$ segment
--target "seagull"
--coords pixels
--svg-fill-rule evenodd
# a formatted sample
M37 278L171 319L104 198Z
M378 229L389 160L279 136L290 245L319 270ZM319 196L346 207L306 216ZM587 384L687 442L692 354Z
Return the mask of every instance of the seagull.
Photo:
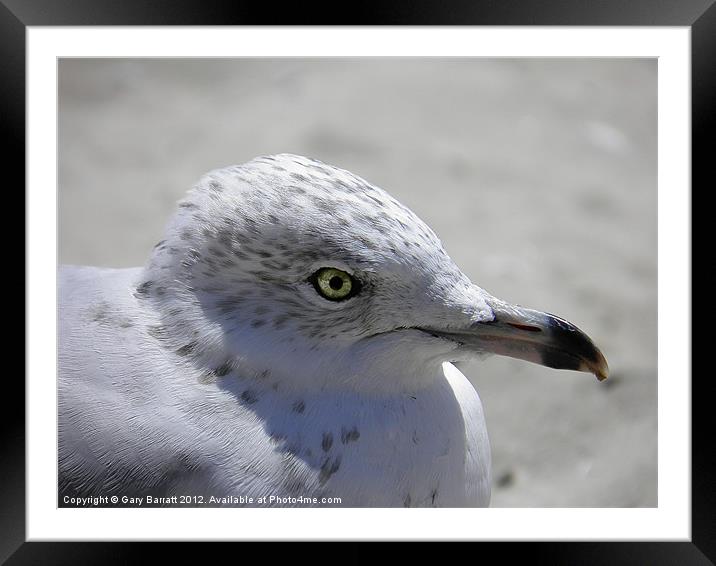
M201 506L488 507L491 481L490 447L482 405L477 392L455 364L496 353L554 368L591 372L601 381L609 374L605 357L584 332L557 316L504 302L471 282L449 257L435 233L409 209L378 187L345 170L299 155L278 154L206 173L184 197L144 267L124 269L61 265L59 275L58 496L60 506L85 505L87 501L132 506Z

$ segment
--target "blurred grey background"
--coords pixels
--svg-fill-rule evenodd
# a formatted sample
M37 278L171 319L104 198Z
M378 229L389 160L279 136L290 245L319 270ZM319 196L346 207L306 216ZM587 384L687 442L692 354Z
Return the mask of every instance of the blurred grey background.
M544 507L657 506L657 64L655 59L379 59L62 59L59 63L59 262L120 267L143 265L183 193L207 170L246 161L260 154L290 152L307 155L349 170L386 189L425 220L441 238L449 254L473 281L502 299L561 315L588 332L608 358L613 376L602 384L587 374L553 370L505 358L495 358L463 368L483 399L493 450L493 506Z

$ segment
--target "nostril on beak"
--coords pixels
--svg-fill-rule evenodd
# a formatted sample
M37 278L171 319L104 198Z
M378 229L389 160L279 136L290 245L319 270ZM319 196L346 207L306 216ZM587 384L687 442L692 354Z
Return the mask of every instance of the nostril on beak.
M517 329L532 332L541 332L542 330L541 328L534 326L523 324L513 323L507 322L508 325Z

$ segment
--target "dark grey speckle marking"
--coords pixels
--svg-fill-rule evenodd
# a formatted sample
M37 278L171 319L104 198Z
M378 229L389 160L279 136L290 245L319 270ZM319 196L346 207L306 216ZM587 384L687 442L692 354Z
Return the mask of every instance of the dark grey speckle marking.
M154 338L158 340L164 340L167 336L166 327L159 325L156 325L147 327L147 333Z
M299 414L303 413L305 409L305 404L303 400L295 402L292 405L292 411Z
M249 404L253 404L257 402L258 398L255 392L251 390L246 390L241 394L241 398L245 403Z
M138 298L143 298L149 295L150 290L154 283L154 282L150 280L144 282L137 286L134 296Z
M102 301L90 307L89 312L92 321L97 323L102 326L116 326L122 328L129 328L133 325L130 319L115 312L112 312L110 304L105 301Z
M93 321L101 323L107 320L109 313L109 304L105 302L101 302L96 304L90 309L90 313Z
M232 365L230 361L226 361L220 366L214 370L214 374L219 377L224 376L229 373L232 369Z
M360 433L354 425L350 430L344 427L341 430L341 441L344 445L358 440L360 437Z
M287 435L283 433L273 432L272 431L269 435L270 440L275 443L279 443L284 441L287 439Z
M181 347L176 350L176 353L181 356L186 356L190 354L196 347L197 346L197 342L193 342L189 343Z
M324 485L333 474L337 472L340 468L341 462L341 454L332 459L328 458L326 459L321 467L319 475L319 481L320 485Z
M201 374L198 379L198 382L203 385L207 385L216 382L216 375L214 371L208 371Z
M326 432L328 433L323 433L322 439L321 446L324 452L328 452L330 449L333 443L333 434L330 432Z

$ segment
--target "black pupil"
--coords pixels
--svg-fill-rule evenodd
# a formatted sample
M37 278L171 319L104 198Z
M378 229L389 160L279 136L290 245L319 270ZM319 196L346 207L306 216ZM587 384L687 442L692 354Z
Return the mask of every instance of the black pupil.
M341 277L337 276L333 276L329 281L329 285L331 289L336 290L336 291L341 289L343 285L343 280Z

